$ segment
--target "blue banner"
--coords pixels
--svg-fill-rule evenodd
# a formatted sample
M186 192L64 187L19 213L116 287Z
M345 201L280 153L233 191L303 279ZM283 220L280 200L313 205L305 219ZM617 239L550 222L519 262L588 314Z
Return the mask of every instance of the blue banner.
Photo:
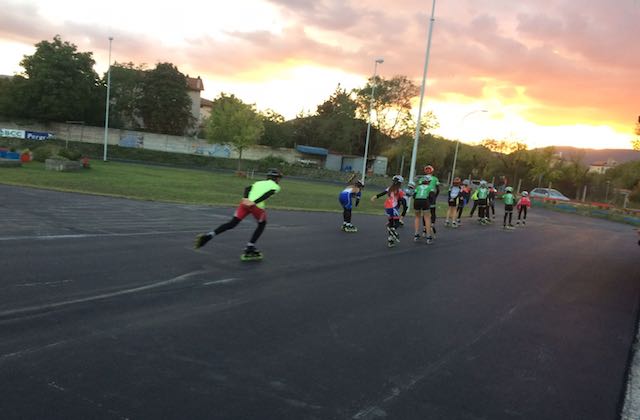
M23 138L30 140L47 140L52 138L55 136L51 133L45 132L25 131L25 137Z

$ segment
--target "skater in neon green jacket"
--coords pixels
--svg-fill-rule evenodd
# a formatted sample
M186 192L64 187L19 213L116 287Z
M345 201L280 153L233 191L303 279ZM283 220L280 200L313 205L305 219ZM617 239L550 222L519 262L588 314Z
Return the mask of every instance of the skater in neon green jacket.
M513 188L509 186L505 188L505 192L502 197L505 207L505 212L503 220L503 229L513 229L514 227L512 223L513 211L514 206L515 202L515 197L513 194ZM507 223L507 218L508 220L508 226Z
M195 240L194 247L197 249L203 246L214 237L226 231L234 228L247 216L251 214L256 220L258 224L249 241L244 252L243 259L262 259L262 254L256 249L255 244L265 229L267 216L265 209L265 200L280 191L279 183L282 177L282 173L277 169L270 169L267 174L267 179L256 182L245 189L243 197L231 220L219 226L214 230L205 234L198 235Z

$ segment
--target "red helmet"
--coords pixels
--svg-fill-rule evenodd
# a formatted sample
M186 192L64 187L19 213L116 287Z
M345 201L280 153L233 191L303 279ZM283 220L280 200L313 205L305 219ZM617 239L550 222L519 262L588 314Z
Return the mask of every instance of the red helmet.
M434 170L434 168L430 165L428 165L424 167L424 173L427 174L432 174Z

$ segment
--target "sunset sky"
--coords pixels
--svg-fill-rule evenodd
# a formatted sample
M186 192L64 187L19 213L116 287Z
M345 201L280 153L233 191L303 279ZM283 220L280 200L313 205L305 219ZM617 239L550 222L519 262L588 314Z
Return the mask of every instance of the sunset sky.
M152 2L131 0L89 1L0 0L0 74L21 73L19 63L23 56L33 54L37 42L51 39L56 35L78 46L79 51L92 51L100 75L108 69L108 36L113 36L112 61L145 64L151 69L159 62L172 62L184 73L204 79L203 97L214 100L221 92L232 93L261 110L270 108L292 119L300 111L311 112L333 92L338 84L345 88L362 87L373 73L375 57L384 57L384 63L378 66L378 74L385 78L403 74L421 83L432 0L359 1L345 0L265 0ZM433 111L442 126L433 133L471 143L487 138L524 141L530 147L554 145L601 148L630 148L634 125L640 113L640 43L640 0L437 0L424 109Z

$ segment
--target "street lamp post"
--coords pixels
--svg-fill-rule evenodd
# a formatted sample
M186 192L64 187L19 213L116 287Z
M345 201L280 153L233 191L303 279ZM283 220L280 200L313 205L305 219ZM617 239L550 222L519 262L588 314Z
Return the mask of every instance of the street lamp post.
M456 146L454 156L450 180L450 187L453 183L453 180L455 176L455 171L456 167L457 159L459 144L459 138L456 142ZM480 109L482 110L478 110L472 111L463 116L461 120L461 125L463 128L465 120L465 119L471 115L482 112L488 112L488 110L484 109Z
M368 121L363 160L362 178L362 182L364 182L366 175L366 171L368 150L370 138L371 124L371 117L372 109L374 101L374 96L376 84L377 70L377 65L384 62L384 58L378 58L375 60L374 69L373 79L371 94L369 111L368 116Z
M425 90L427 73L430 51L434 20L436 0L433 0L427 44L425 55L425 61L421 89L418 113L415 133L412 154L410 169L409 180L413 181L415 174L415 170L419 137L421 129L421 118L424 95Z
M109 117L110 97L111 72L111 49L112 45L113 37L109 37L109 63L107 81L106 105L105 116L104 142L103 161L107 162L107 156L108 134Z

